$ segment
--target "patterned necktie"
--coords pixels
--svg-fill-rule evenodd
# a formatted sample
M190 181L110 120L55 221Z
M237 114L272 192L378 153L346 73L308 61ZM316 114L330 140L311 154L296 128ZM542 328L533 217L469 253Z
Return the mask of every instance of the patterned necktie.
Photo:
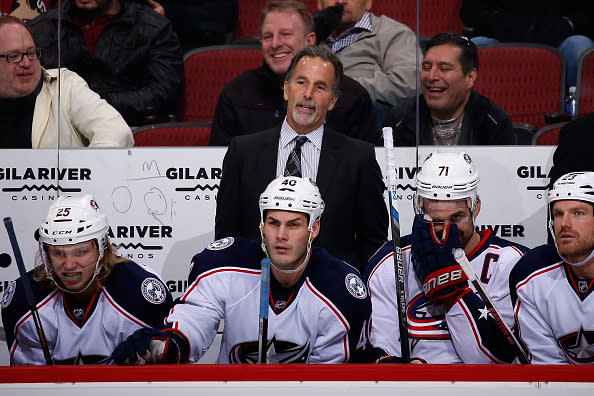
M290 153L286 164L284 172L284 176L293 176L302 177L301 162L301 148L304 143L308 140L306 136L302 136L300 135L294 139L295 141L295 145L293 149Z

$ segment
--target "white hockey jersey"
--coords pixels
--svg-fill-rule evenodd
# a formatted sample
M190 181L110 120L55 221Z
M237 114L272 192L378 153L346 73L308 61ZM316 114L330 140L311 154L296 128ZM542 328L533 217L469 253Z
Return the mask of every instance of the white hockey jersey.
M33 280L33 270L27 274L32 285L34 298L53 364L102 364L111 363L111 353L117 345L138 329L144 327L162 327L164 319L173 304L171 295L159 277L148 268L132 262L124 262L116 265L104 284L103 288L97 291L87 309L69 307L63 291L44 287L40 283ZM42 365L46 363L32 315L26 300L21 278L9 284L1 299L3 322L12 365Z
M569 265L561 260L553 244L541 246L527 252L510 275L510 283L514 305L516 324L516 333L527 348L531 362L538 364L594 364L594 279L584 280L576 278L572 273Z
M267 349L268 361L279 363L338 363L356 360L357 344L371 313L371 306L366 288L356 269L333 257L321 248L313 247L311 256L305 271L295 287L288 289L281 287L271 275ZM261 270L260 262L265 256L258 241L251 241L241 238L225 238L215 242L193 258L188 290L172 309L167 319L168 325L183 334L190 342L189 360L196 363L207 350L215 337L220 322L224 319L224 329L217 363L253 363L257 361L258 353L259 307ZM360 350L367 340L362 339Z
M402 238L402 258L404 263L407 304L407 318L408 332L411 349L411 359L415 359L428 363L479 363L512 362L514 354L499 330L495 321L488 313L483 302L477 294L471 292L458 299L446 313L443 307L431 305L423 293L421 281L417 278L413 269L410 244L411 235ZM376 350L377 358L382 358L381 354L392 356L401 356L392 242L388 241L371 259L365 277L372 303L372 318L369 335L369 341ZM504 320L510 327L513 323L513 312L509 292L508 274L527 248L502 239L492 234L491 230L485 230L480 233L482 240L468 258L476 274Z

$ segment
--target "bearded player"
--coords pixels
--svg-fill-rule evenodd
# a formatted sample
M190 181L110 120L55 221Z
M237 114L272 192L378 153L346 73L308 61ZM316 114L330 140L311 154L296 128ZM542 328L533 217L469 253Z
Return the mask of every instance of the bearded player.
M508 285L509 273L526 248L495 236L490 229L477 232L475 228L476 220L481 208L481 201L478 194L479 175L469 155L465 153L435 152L427 157L416 177L417 192L413 201L416 214L411 235L402 238L402 258L405 270L408 332L411 349L411 361L417 363L488 363L511 362L516 357L481 298L476 294L451 252L456 248L463 249L480 281L508 326L513 325L513 314ZM392 242L388 241L371 259L366 276L373 309L369 338L378 360L396 361L401 357Z
M548 200L550 215L549 228L555 243L538 247L527 252L510 275L510 286L517 326L516 333L527 348L530 361L537 364L594 364L594 256L594 172L576 172L567 174L558 179L548 193Z

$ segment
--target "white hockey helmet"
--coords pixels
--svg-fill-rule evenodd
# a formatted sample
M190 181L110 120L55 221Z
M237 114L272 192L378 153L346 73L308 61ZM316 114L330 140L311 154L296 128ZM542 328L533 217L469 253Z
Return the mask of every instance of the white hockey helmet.
M548 203L551 204L556 201L565 200L576 200L594 203L594 172L573 172L564 175L556 181L548 193Z
M417 190L414 202L415 210L417 214L423 213L423 198L427 198L435 200L451 200L466 199L469 208L473 214L476 212L479 197L478 194L479 174L468 154L464 152L441 152L437 151L429 154L417 174L416 179L416 186Z
M96 240L98 248L102 251L105 249L107 241L107 233L109 226L107 220L91 194L76 196L60 196L49 208L46 218L39 227L39 241L41 244L58 245L69 245L91 240Z
M260 197L259 204L262 225L265 220L265 211L270 209L281 210L304 213L308 215L309 219L308 229L312 227L316 219L320 218L323 212L325 205L318 188L314 182L310 179L291 176L277 178L270 183Z
M75 293L83 293L93 282L101 268L99 264L108 248L108 221L91 194L76 196L61 196L50 206L46 218L39 227L39 252L48 277L58 288L66 292L73 292L63 287L53 276L53 266L47 254L45 245L71 245L91 240L95 240L99 253L97 260L94 265L95 269L92 277L84 288Z

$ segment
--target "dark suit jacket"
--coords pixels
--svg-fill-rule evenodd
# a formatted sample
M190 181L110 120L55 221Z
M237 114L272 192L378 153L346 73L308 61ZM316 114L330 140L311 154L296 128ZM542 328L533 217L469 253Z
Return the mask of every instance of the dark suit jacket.
M388 214L383 195L384 185L380 169L375 157L374 149L371 144L345 136L325 127L316 182L326 206L321 218L321 230L313 244L326 248L332 255L360 269L364 268L369 258L387 240ZM223 174L217 198L215 233L217 239L228 236L241 236L254 239L259 237L259 196L276 176L277 156L280 130L280 126L266 131L234 138L228 148L223 163Z

